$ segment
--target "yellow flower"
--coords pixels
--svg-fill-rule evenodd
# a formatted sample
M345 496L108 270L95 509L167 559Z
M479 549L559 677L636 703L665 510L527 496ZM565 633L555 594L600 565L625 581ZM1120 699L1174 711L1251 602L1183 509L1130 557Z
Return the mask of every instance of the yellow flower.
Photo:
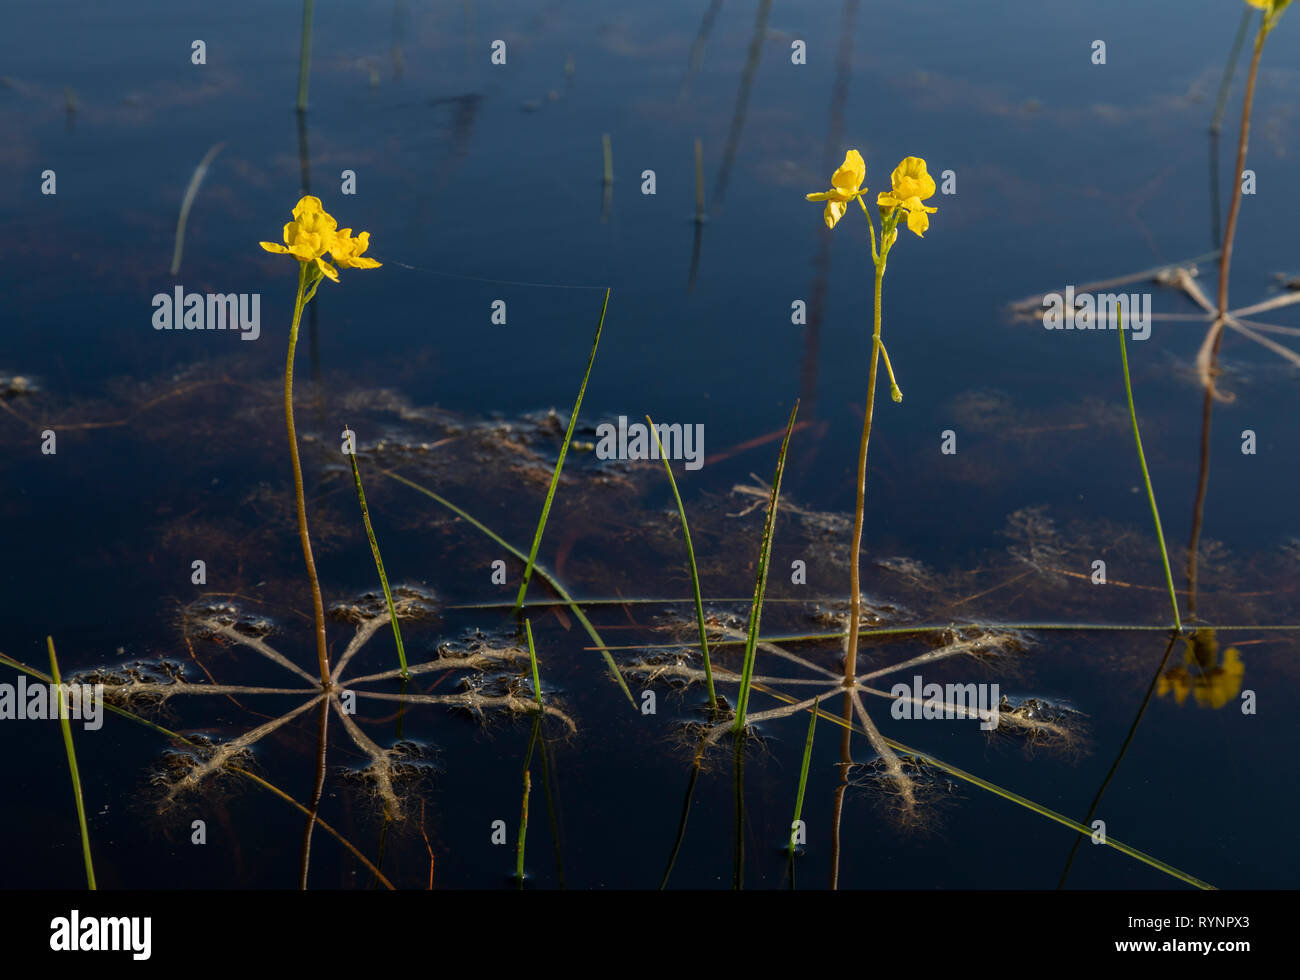
M345 228L338 232L330 251L331 256L338 266L346 268L373 268L380 267L381 263L371 258L361 257L361 253L367 250L369 242L369 232L362 232L355 238L351 237L351 228Z
M315 263L323 274L337 282L338 272L322 258L336 245L336 221L328 212L324 211L318 198L309 195L301 198L292 213L295 220L285 225L283 231L284 245L267 242L259 243L265 251L291 255L304 264Z
M865 178L865 163L858 150L849 150L843 163L831 177L831 189L826 192L807 194L806 199L810 201L827 201L823 218L828 228L833 229L845 212L849 203L867 192L861 185Z
M924 158L908 156L903 160L891 175L892 191L879 194L877 204L883 210L900 207L906 211L908 228L922 238L929 225L928 213L937 213L937 208L926 206L921 202L935 193L936 187L934 180L927 172Z

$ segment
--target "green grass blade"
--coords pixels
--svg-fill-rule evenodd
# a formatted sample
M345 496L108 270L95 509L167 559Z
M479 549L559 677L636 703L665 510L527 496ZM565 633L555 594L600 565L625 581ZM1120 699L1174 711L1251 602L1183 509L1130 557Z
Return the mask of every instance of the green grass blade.
M1120 341L1124 382L1140 468L1143 476L1159 546L1173 613L1175 629L1181 633L1182 627L1174 583L1158 509L1142 445L1133 396L1121 310L1117 312L1118 330Z
M530 622L526 618L525 625L530 661L533 688L539 711L544 707L542 698L535 647Z
M716 710L717 704L711 665L698 571L686 514L669 461L665 453L656 428L650 417L646 415L646 419L664 465L675 500L683 530L693 586L699 634L707 685L710 711Z
M554 497L556 493L562 469L573 434L596 355L608 306L610 291L606 288L598 325L584 375L568 424L555 469L536 530L516 600L515 609L516 615L524 600Z
M802 761L800 777L794 814L788 846L789 851L793 853L795 845L793 838L795 829L800 820L805 794L810 763L814 741L815 725L818 716L819 704L819 698L814 703L810 712L810 718L804 753Z
M797 399L792 410L779 455L768 506L759 560L759 566L751 609L741 683L738 695L734 730L738 735L744 728L748 700L753 673L761 612L768 574L774 526L787 451L799 404Z
M600 650L616 682L634 708L637 704L600 635L572 597L555 578L541 566L534 566L537 573L556 593L579 621ZM429 497L479 530L492 540L522 561L527 561L527 556L470 514L433 491L391 470L383 469L381 473Z
M59 693L59 716L68 762L78 818L87 885L90 890L97 890L90 845L82 788L75 754L65 693L63 689L54 644L52 637L47 636L47 644L50 660L52 681Z
M391 621L402 677L407 678L409 674L398 618L376 537L374 533L363 488L354 445L353 452L348 453L364 525L383 590Z

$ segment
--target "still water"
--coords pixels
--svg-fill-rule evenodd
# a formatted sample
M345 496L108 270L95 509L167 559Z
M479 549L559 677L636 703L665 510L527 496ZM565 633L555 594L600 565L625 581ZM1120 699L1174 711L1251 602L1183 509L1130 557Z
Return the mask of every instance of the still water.
M52 634L64 676L169 679L300 693L189 693L130 709L194 742L222 746L295 711L232 761L309 807L322 765L319 711L305 682L229 631L264 642L311 676L316 657L279 399L297 264L265 251L305 191L369 240L379 270L343 269L307 309L297 356L297 423L333 662L383 604L340 433L355 430L373 525L408 621L402 632L412 664L479 652L477 668L443 660L404 688L390 677L326 725L319 817L398 887L512 888L526 758L531 782L526 887L643 888L668 887L1079 888L1191 887L1133 854L1096 844L1007 794L1093 827L1184 874L1223 888L1292 887L1296 652L1297 580L1295 367L1236 331L1225 337L1220 384L1236 398L1213 408L1194 621L1186 572L1201 463L1202 399L1193 364L1207 324L1186 291L1139 277L1108 289L1151 295L1151 335L1127 346L1142 434L1184 621L1219 628L1212 646L1167 645L1169 597L1133 442L1115 331L1052 331L1014 302L1198 258L1196 283L1213 298L1248 57L1238 64L1217 146L1209 126L1243 6L1202 0L1001 5L681 0L655 4L384 2L316 3L307 111L295 112L302 9L290 3L39 4L9 10L0 40L0 255L0 526L5 540L0 652L43 672ZM713 626L744 632L780 435L797 398L761 632L776 637L843 632L856 463L870 345L873 268L860 209L829 233L811 202L851 147L863 152L870 202L903 156L921 156L942 185L924 239L902 230L884 281L884 338L905 399L877 399L869 463L862 585L876 626L956 626L863 639L860 676L937 650L951 655L868 682L981 683L1054 728L986 734L974 720L900 720L883 696L866 702L881 735L944 765L911 765L919 797L909 809L860 734L841 767L841 695L826 693L802 809L808 839L792 870L782 850L794 810L808 715L761 721L744 754L741 819L731 743L707 749L692 779L703 704L690 578L675 505L660 461L600 459L599 426L647 416L702 432L703 466L675 465ZM218 771L185 792L193 748L113 715L99 731L75 734L100 887L296 887L302 871L303 812L244 776ZM1296 28L1284 17L1262 59L1232 279L1232 309L1287 295L1298 214ZM0 872L4 887L76 887L84 880L63 744L51 722L0 723L1 832L22 845ZM577 616L537 577L528 594L544 693L556 704L535 747L527 711L527 663L510 609L523 563L437 495L527 553L608 289L608 314L538 561L580 602L629 685L630 705ZM257 296L259 332L154 330L155 296L182 293ZM759 650L757 674L798 701L842 668L834 639ZM317 825L307 881L314 887L373 888L373 870ZM361 647L342 680L393 670L396 651L386 626ZM178 215L196 167L213 152L186 219L178 272L172 274ZM719 670L739 670L736 645L714 651ZM1295 328L1285 305L1258 318ZM758 690L751 712L783 703Z

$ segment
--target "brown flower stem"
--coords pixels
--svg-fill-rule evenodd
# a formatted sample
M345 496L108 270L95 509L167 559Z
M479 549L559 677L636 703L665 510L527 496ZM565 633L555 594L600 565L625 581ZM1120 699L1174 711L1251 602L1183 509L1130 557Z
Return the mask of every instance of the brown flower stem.
M1267 17L1257 33L1248 76L1243 107L1234 180L1234 188L1221 251L1218 290L1218 317L1223 318L1227 312L1229 272L1237 221L1242 198L1241 175L1245 168L1246 155L1254 93L1258 69L1268 31ZM1221 331L1215 342L1212 358L1217 355L1223 335Z
M320 674L323 687L328 688L331 684L327 650L322 598L308 530L302 473L293 412L293 369L300 322L303 310L314 294L318 278L309 280L310 263L300 263L300 277L289 341L285 373L284 392L285 413L291 454L299 533L312 594Z
M850 620L845 667L845 687L854 685L861 613L860 567L861 540L864 521L866 469L869 441L873 418L878 369L881 349L881 301L883 276L885 271L885 257L883 252L875 268L872 356L869 372L867 397L858 463L856 505L850 564L851 581Z

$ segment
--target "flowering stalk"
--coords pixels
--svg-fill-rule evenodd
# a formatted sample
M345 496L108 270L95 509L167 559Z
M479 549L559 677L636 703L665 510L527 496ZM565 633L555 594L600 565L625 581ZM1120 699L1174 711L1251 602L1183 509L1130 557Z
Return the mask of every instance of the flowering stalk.
M889 253L897 240L897 225L904 217L909 229L922 238L929 225L928 215L938 210L922 203L937 190L922 158L907 156L891 174L891 190L878 195L877 203L882 221L880 244L877 249L874 225L864 199L865 162L857 150L849 150L841 166L832 177L830 191L805 195L809 201L827 201L823 219L832 230L845 213L849 204L856 199L867 218L874 267L872 351L868 376L867 397L858 460L855 514L850 563L850 619L846 650L844 686L851 688L855 685L858 638L861 621L860 556L865 510L866 463L873 417L879 364L883 359L890 381L892 401L901 402L902 398L887 351L882 342L882 284Z
M361 255L368 249L369 233L363 232L354 238L350 228L338 229L336 219L323 209L319 198L304 195L292 211L294 220L283 228L284 245L261 241L260 246L268 252L291 255L300 262L298 286L290 332L284 382L284 398L286 422L290 445L299 533L312 594L318 658L322 687L328 689L331 685L324 622L323 603L308 530L302 474L293 413L293 367L302 312L315 295L321 279L326 276L337 283L339 277L335 265L347 268L376 268L381 263ZM334 265L324 259L328 253Z
M293 373L295 353L302 311L313 296L321 278L318 271L312 279L312 265L303 262L300 267L300 274L293 318L290 332L284 382L284 398L286 422L290 446L299 533L312 594L319 666L322 685L327 687L330 682L322 597L310 539L306 514L303 480L293 412Z

